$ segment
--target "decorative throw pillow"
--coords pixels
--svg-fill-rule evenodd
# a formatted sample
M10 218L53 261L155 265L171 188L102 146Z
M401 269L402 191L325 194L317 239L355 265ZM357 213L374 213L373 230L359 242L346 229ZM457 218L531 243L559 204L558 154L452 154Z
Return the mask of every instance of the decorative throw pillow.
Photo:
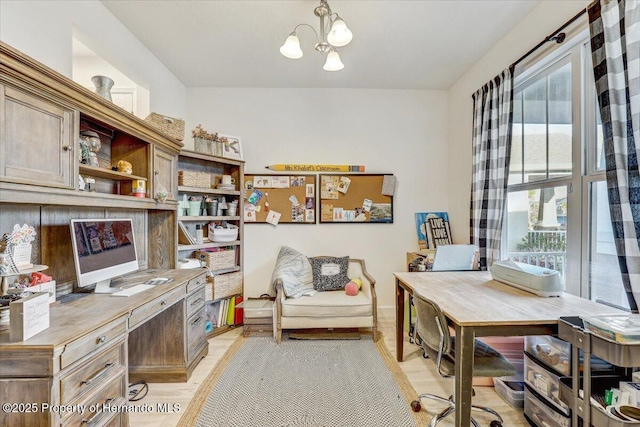
M308 258L303 254L290 247L282 246L278 256L275 268L272 275L272 284L279 278L282 282L285 295L290 298L297 298L303 295L313 295L314 293L312 268Z
M313 272L313 286L316 291L326 291L343 289L350 280L347 275L349 258L348 256L345 257L326 257L310 258Z

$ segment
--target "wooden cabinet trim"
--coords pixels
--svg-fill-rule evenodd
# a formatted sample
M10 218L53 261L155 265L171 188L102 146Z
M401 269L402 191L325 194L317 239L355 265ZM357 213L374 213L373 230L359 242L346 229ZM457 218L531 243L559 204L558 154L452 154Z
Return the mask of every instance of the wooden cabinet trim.
M87 115L124 131L143 140L151 142L177 154L184 145L182 142L170 138L152 128L147 123L71 80L3 42L0 42L0 77L4 78L9 77L45 92L52 92L65 100L72 107Z

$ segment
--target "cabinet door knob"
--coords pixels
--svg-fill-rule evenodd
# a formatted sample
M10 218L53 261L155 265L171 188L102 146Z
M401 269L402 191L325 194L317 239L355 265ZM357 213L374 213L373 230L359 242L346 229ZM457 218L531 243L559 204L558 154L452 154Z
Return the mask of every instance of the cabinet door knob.
M105 342L106 341L106 337L107 336L104 335L100 336L100 337L96 339L96 343L99 344L101 344Z
M168 301L164 300L160 302L161 306L164 306L168 303L166 302Z
M159 171L157 170L155 171L154 172L154 173L156 176L159 175Z
M64 151L71 152L73 151L73 148L69 145L65 145L62 147Z

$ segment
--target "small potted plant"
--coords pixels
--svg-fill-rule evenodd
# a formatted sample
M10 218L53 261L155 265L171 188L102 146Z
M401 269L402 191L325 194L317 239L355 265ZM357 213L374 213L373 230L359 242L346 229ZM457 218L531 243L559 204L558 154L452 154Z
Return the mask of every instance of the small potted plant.
M218 133L210 133L203 129L201 124L198 124L194 130L192 130L192 135L194 138L194 147L195 151L201 152L206 154L218 156L222 156L222 145L220 141Z

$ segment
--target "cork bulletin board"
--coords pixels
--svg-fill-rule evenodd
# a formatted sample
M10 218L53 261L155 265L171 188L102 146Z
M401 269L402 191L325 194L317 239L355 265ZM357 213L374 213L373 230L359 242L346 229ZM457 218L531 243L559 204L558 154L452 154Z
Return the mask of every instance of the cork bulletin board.
M243 212L245 224L260 223L268 223L274 225L285 223L298 224L315 224L317 216L317 176L308 174L287 175L273 174L245 174L244 181L244 201Z
M318 178L319 207L320 223L393 223L393 196L383 194L383 184L385 176L393 178L393 174L335 174L327 175L321 174Z

